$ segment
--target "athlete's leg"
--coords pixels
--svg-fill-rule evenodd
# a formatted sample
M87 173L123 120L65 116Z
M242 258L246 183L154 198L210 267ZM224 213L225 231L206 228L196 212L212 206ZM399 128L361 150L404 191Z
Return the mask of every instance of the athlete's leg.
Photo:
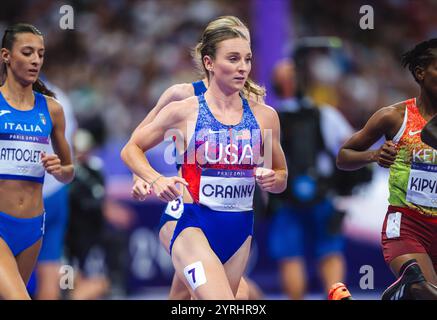
M263 295L262 291L255 282L250 279L247 277L243 276L240 281L236 296L236 300L259 300L263 299Z
M276 211L274 215L269 236L269 250L271 255L278 263L279 271L283 290L289 299L297 300L303 299L306 289L306 274L304 258L305 250L304 223L310 212L301 213L295 207L289 206L284 206Z
M332 285L336 283L344 281L345 273L345 264L344 259L342 254L338 253L334 253L326 256L322 258L319 264L319 272L325 288L325 292L328 292Z
M169 295L169 300L190 300L191 298L190 292L187 288L184 282L175 274L173 277ZM251 282L250 286L243 276L242 276L238 289L236 297L237 301L238 300L261 299L261 291ZM169 221L164 224L160 231L159 235L161 243L168 252L169 250L170 240L171 240L177 221Z
M402 300L403 299L420 299L423 295L419 293L419 295L415 294L410 288L418 288L425 293L429 294L429 289L437 284L437 278L432 259L433 244L435 237L435 227L432 220L425 220L417 213L404 208L390 207L384 221L381 235L384 258L391 269L398 279L388 288L383 292L382 299Z
M175 274L174 274L170 290L169 297L170 300L187 300L191 299L191 295L184 282ZM167 221L162 227L159 232L159 237L161 244L169 254L169 249L171 240L178 220L173 220L171 221Z
M61 264L56 261L47 261L45 262L39 262L36 269L37 282L37 289L35 297L38 300L56 300L60 299L60 288L59 284Z
M42 238L35 243L29 247L24 250L16 256L16 259L19 271L24 282L27 286L27 284L35 267L42 243Z
M329 291L333 284L345 281L345 263L342 252L344 251L344 238L342 234L341 229L343 219L343 215L335 209L331 199L326 199L313 207L312 215L310 215L310 223L306 225L306 230L314 235L315 240L314 245L315 254L318 260L318 270L325 292Z
M176 273L175 273L173 277L169 295L169 300L190 300L191 298L190 292L187 288L184 282L178 277Z
M262 299L262 292L254 282L247 278L242 277L239 285L236 297L237 300L258 300ZM184 282L174 273L169 295L169 300L191 300L191 295Z
M253 237L249 236L237 251L224 265L225 270L229 283L234 294L236 297L241 281L242 277L246 267L250 251L251 239ZM244 295L248 298L248 293ZM243 284L244 286L245 282L244 280ZM239 293L242 294L242 292Z
M177 224L177 220L173 220L171 221L167 221L161 228L159 232L159 237L161 244L165 249L168 253L170 253L169 249L170 247L170 243L173 236L176 225Z
M101 299L108 292L110 287L110 283L106 276L102 275L101 276L85 277L80 271L76 271L75 274L74 290L71 290L69 297L72 300L94 300Z
M305 262L302 257L295 257L293 258L287 258L280 260L279 265L281 280L282 286L283 284L283 289L289 298L295 300L299 300L303 299L306 291L307 278L306 280Z
M430 257L433 264L434 270L437 274L437 234L432 241L432 244L430 249L429 252Z
M420 300L424 299L429 300L437 300L437 287L430 280L435 279L435 272L431 260L427 254L421 253L414 253L410 254L405 254L395 258L390 263L390 267L394 273L399 278L390 287L385 290L382 296L382 300L398 300L413 299ZM426 270L427 276L423 270Z
M0 238L0 298L8 300L26 300L31 299L27 291L25 282L22 277L19 270L17 262L11 251L8 246L2 238Z
M236 300L248 300L250 299L249 294L249 286L245 278L243 277L242 277L239 284L236 296Z
M223 266L220 260L212 250L203 232L199 228L189 227L181 232L174 241L172 249L172 260L178 277L183 280L185 284L190 291L192 297L196 299L205 299L232 300L235 298L230 285Z
M262 299L262 292L254 282L247 278L242 277L239 284L236 296L236 300L258 300ZM177 274L174 274L170 291L169 298L171 300L191 300L191 295L184 282L178 278Z
M426 280L432 284L437 285L437 276L432 262L428 254L422 253L414 253L402 255L393 259L390 263L390 268L394 274L398 277L400 276L399 272L403 264L409 260L416 259L416 260L420 267Z
M437 286L428 281L423 281L425 282L420 282L412 284L410 289L412 296L416 298L416 299L425 300L437 300ZM431 251L431 259L433 263L434 269L434 275L436 270L435 265L435 256L433 255L433 251ZM420 265L419 268L420 270Z
M249 301L250 300L259 300L263 299L263 293L261 289L254 281L247 277L243 277L242 280L246 281L248 288Z

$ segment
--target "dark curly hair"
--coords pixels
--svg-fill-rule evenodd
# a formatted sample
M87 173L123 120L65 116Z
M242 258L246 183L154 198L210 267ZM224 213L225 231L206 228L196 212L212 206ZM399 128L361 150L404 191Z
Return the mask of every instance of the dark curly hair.
M433 60L437 58L437 53L432 51L437 48L437 37L429 40L422 42L418 44L411 50L407 52L402 55L402 66L408 68L412 74L417 83L419 82L416 76L415 71L417 67L426 68Z

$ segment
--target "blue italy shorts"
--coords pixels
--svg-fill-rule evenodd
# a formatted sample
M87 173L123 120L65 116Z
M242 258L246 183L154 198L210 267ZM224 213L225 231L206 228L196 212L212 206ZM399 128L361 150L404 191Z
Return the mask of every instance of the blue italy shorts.
M14 256L18 256L20 253L34 244L44 235L45 213L35 217L29 218L18 218L0 211L0 236L6 243L8 245Z
M253 211L231 212L216 211L204 206L196 204L185 204L183 213L176 226L170 245L170 254L172 251L172 247L175 240L184 229L190 227L196 227L201 229L207 238L212 249L223 264L231 258L238 250L247 238L253 234L254 215Z

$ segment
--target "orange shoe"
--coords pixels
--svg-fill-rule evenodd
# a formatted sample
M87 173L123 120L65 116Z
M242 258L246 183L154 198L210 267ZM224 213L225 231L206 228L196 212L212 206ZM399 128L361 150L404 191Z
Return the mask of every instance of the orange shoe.
M339 282L332 285L330 290L329 291L328 296L328 300L353 300L353 299L350 293L346 287L343 283Z

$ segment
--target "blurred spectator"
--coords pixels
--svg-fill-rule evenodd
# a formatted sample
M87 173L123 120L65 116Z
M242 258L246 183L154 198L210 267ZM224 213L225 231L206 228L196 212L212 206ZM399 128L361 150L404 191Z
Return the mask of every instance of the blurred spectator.
M108 252L104 242L104 217L103 213L105 196L105 190L104 179L101 173L102 161L91 154L95 145L94 138L89 132L79 128L74 138L74 148L77 158L75 178L70 187L70 208L71 212L66 239L66 247L67 259L73 266L75 271L74 288L71 292L69 298L74 299L95 299L103 297L108 291L110 285L106 270L105 256Z
M90 131L83 129L79 129L74 140L77 163L76 168L76 176L70 186L70 200L71 218L69 222L66 243L67 259L72 263L76 271L74 289L68 298L75 299L95 299L104 297L108 294L121 295L125 294L127 259L124 253L127 242L123 231L129 228L132 224L132 213L121 204L106 198L104 177L102 172L103 166L101 159L93 155L93 150L98 146L97 139L102 139L102 133L96 132L98 121L94 120L94 131L92 135Z
M284 291L292 299L304 299L307 285L307 267L311 262L308 258L317 260L319 273L326 293L333 283L344 281L345 265L343 255L343 237L341 233L342 213L335 208L333 203L335 172L335 156L341 145L353 132L349 124L335 108L327 105L320 108L305 94L301 85L299 87L301 91L297 92L296 73L296 66L303 66L300 60L296 65L291 61L285 60L278 63L273 72L273 87L281 100L278 110L282 132L281 143L287 159L289 177L287 191L278 195L270 195L270 208L274 214L269 239L269 246L272 257L279 262L280 274ZM307 70L299 69L298 74L306 74ZM299 59L307 58L300 55Z
M126 138L142 118L145 106L151 107L163 90L172 84L196 79L188 49L196 42L204 24L215 17L227 14L235 15L252 23L257 22L248 16L251 1L237 2L230 0L205 1L187 0L74 1L74 30L62 30L58 28L60 2L52 0L19 1L15 8L11 3L0 17L0 24L5 25L15 21L26 21L34 23L46 36L47 57L44 69L49 79L60 85L73 99L79 122L96 114L102 114L106 124L112 124L108 138ZM307 92L313 92L313 85L325 84L317 93L317 102L321 99L337 107L356 128L361 127L370 115L379 107L412 95L415 89L414 82L400 66L397 52L403 52L419 39L428 38L437 33L437 21L433 14L437 8L434 0L410 1L398 1L384 0L373 3L375 18L375 30L362 30L359 26L361 2L345 0L313 0L309 1L293 1L291 7L296 37L335 36L343 39L347 59L342 60L342 66L347 72L331 87L320 74L312 76ZM317 60L319 74L330 67L325 60ZM253 69L256 74L256 62Z

